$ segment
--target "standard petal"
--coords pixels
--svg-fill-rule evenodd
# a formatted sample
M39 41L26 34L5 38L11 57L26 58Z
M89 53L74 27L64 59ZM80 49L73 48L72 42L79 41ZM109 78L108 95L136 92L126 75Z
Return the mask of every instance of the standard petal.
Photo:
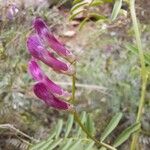
M37 97L44 101L47 105L57 109L67 110L72 108L72 106L68 103L55 97L56 96L52 95L48 88L43 82L40 82L34 85L34 92Z
M72 66L70 66L67 64L55 58L49 51L45 49L40 40L38 36L36 35L31 35L33 36L29 36L27 40L27 45L28 49L32 56L40 60L44 63L46 64L55 70L55 71L71 75L74 74L75 71L74 71Z
M28 68L29 72L33 78L35 80L39 81L44 79L45 77L44 73L43 72L35 60L31 59L28 64Z
M45 22L40 18L36 18L33 24L36 31L42 40L44 41L54 50L61 56L65 58L70 62L76 61L74 60L76 59L75 56L63 45L65 44L63 44L57 40L50 30L48 28Z

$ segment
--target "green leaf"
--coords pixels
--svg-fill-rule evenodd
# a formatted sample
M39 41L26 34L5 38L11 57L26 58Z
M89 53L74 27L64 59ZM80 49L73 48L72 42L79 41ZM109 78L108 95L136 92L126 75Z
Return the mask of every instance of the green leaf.
M42 141L38 143L31 147L30 150L36 150L45 145L46 143L46 141Z
M43 150L47 150L47 149L49 146L53 141L54 140L45 140L47 141L43 141L37 144L29 150L40 150L38 149Z
M106 17L98 14L96 13L91 13L89 14L91 19L91 16L93 18L97 21L101 19L106 19Z
M81 142L81 139L79 139L78 141L77 139L77 143L76 141L70 148L69 146L69 150L77 150L77 147L78 149Z
M90 5L91 6L95 6L93 7L98 6L99 6L104 3L103 2L102 0L94 0Z
M52 150L58 146L62 141L64 139L59 139L57 142L56 140L49 146L50 147L44 150Z
M61 146L61 150L68 150L69 146L72 144L73 140L71 139L70 138L67 142L67 144L66 142L62 148Z
M63 120L61 118L58 122L58 125L56 127L56 134L55 138L57 139L59 136L62 130L63 122Z
M50 146L53 141L54 140L47 140L49 141L45 141L47 142L42 146L37 149L43 150L47 150L49 148L47 147L51 147Z
M56 134L55 130L53 133L52 132L48 138L48 140L52 139Z
M71 11L69 12L72 13L76 10L82 6L87 5L85 4L89 4L86 2L82 2L78 3L72 7Z
M137 47L130 44L126 44L126 46L127 50L131 50L130 51L138 56L138 48ZM150 53L149 52L145 52L147 53L144 53L145 61L150 67Z
M50 145L53 141L53 139L52 139L56 134L55 130L51 135L50 133L50 135L47 139L47 140L42 141L34 145L30 150L35 150L40 149L41 150L41 149L46 147Z
M115 0L102 0L103 2L107 3L111 3Z
M93 135L95 131L94 121L92 119L91 115L88 115L87 118L85 125L85 126L90 134Z
M74 0L73 2L73 6L74 5L78 3L84 1L82 0Z
M118 147L119 146L127 140L130 136L132 134L136 131L140 129L140 123L136 123L127 128L118 136L113 145L114 147Z
M77 29L81 30L85 24L87 22L88 18L86 18L79 24L79 28Z
M85 111L84 110L81 114L81 118L80 116L82 124L84 124L86 121L87 115ZM77 138L78 137L81 135L82 131L81 127L78 126L77 132L78 130L77 134Z
M138 49L134 46L130 44L127 44L125 45L127 49L128 50L134 53L134 54L138 54Z
M84 150L91 150L95 142L93 141L91 141L85 148Z
M69 16L69 20L72 20L78 15L84 11L86 10L84 9L80 10L80 11Z
M66 130L65 137L69 137L68 136L71 130L73 123L74 119L73 115L69 115L66 126Z
M104 141L106 138L117 126L122 117L122 113L118 113L114 116L113 116L111 120L105 129L101 136L101 139L99 140Z
M100 150L108 150L104 147L101 147Z
M114 5L113 10L111 16L111 20L114 21L116 19L119 12L121 8L122 4L122 0L116 0Z

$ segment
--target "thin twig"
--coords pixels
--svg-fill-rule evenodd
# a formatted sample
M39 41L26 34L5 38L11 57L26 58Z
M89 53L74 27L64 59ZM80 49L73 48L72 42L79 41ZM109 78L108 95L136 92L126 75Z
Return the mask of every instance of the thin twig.
M32 137L23 132L18 129L13 126L15 125L9 124L0 124L0 128L7 129L11 129L18 133L31 140L35 142L39 142L39 140L35 139Z

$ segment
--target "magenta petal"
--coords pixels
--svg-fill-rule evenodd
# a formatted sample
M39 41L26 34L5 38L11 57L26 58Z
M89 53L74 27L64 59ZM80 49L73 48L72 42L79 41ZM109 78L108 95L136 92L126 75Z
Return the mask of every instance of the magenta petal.
M34 92L37 97L44 101L47 105L57 109L68 110L66 109L71 109L71 105L68 103L55 97L55 96L51 94L48 88L44 83L40 82L34 85Z
M42 80L46 77L45 76L43 72L39 66L36 62L37 61L35 61L31 59L28 64L28 69L30 73L34 80L38 80L36 81Z
M54 50L61 56L65 58L69 61L71 62L75 61L76 58L75 57L63 44L58 41L48 28L46 24L41 18L36 18L38 19L35 19L34 23L34 27L41 39L43 40Z
M45 85L48 86L48 87L52 94L53 93L57 95L57 96L66 97L70 97L71 95L71 94L64 90L58 85L56 84L48 78L46 77L44 81Z
M52 93L58 96L63 97L69 97L71 96L67 91L63 90L60 86L56 84L52 81L45 75L40 67L35 60L31 59L29 62L28 69L30 73L34 80L39 81L43 81L46 86L48 86L49 89L51 93Z
M37 35L33 35L29 37L28 37L27 41L27 45L28 49L32 56L40 60L44 63L51 67L52 68L56 71L64 73L71 75L75 72L74 71L72 67L61 61L55 58L49 51L45 50L45 49L42 44L40 40Z

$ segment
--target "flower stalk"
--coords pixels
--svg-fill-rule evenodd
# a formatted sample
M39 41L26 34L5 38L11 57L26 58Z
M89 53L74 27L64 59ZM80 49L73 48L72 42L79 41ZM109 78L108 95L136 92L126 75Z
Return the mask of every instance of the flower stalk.
M91 140L93 140L98 146L107 148L107 149L111 150L115 150L117 149L105 143L101 142L100 142L91 135L86 128L82 123L80 119L79 115L75 109L71 112L73 114L74 118L74 119L78 124L81 128ZM73 76L72 74L72 103L75 104L75 96L76 86L75 88L76 80L76 72ZM76 63L75 61L74 66L76 69Z
M75 101L75 93L76 87L75 86L76 78L76 74L75 72L72 76L72 102L74 105ZM76 62L74 62L74 68L76 68Z
M138 107L139 106L136 119L136 123L140 122L141 121L143 106L144 108L145 96L147 82L147 78L148 78L146 70L145 63L144 54L142 48L142 44L140 36L140 32L138 26L136 15L135 8L135 0L130 0L130 9L131 17L133 24L133 28L135 33L136 43L138 48L140 61L141 67L141 80L142 84L141 89L141 96ZM130 149L133 150L135 150L138 140L139 132L138 132L133 135Z

